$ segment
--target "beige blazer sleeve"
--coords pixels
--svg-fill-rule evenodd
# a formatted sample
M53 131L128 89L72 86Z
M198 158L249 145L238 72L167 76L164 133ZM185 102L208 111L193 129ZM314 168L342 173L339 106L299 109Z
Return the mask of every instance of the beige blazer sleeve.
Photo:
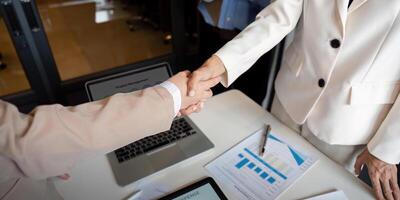
M226 73L221 83L226 87L235 81L239 76L245 72L264 54L270 50L276 45L289 33L295 28L303 10L303 0L275 0L258 14L255 21L252 23L233 39L215 53L222 61L224 64L226 69Z
M16 107L0 100L0 170L0 180L22 176L40 179L67 173L76 162L97 155L104 154L147 136L161 132L169 129L174 116L172 95L165 89L158 86L153 88L126 94L118 94L103 100L84 104L72 107L65 107L58 105L40 106L31 113L27 115L19 113Z

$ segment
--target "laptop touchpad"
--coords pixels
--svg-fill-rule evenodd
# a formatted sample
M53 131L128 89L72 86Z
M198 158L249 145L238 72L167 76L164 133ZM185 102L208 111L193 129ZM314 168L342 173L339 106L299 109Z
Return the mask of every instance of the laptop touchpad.
M165 148L162 148L154 152L147 154L150 161L152 165L155 169L161 169L172 165L181 160L185 159L186 157L178 145L173 145Z

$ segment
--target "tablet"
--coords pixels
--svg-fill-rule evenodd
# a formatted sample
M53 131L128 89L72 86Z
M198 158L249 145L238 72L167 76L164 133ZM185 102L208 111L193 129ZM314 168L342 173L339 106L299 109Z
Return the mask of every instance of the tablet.
M186 187L168 195L160 199L161 200L227 200L227 198L223 193L214 180L210 177L204 179Z

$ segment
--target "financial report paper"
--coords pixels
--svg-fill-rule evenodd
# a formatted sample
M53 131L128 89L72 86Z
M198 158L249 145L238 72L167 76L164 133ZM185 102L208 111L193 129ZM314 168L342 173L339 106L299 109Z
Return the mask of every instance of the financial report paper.
M301 149L296 149L277 136L272 133L268 136L265 153L263 157L259 157L259 149L261 144L264 129L261 129L206 165L205 167L213 178L217 181L226 192L237 199L260 200L264 200L275 199L291 185L294 181L300 177L312 166L316 163L317 159Z

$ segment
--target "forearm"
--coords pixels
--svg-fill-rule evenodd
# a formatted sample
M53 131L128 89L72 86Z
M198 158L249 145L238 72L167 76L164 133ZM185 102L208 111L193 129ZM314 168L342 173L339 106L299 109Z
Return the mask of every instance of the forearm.
M174 116L172 97L166 89L158 87L127 94L119 94L103 100L72 107L64 107L59 105L43 106L37 108L34 112L27 116L21 115L15 110L5 115L8 119L2 120L8 123L1 126L8 128L7 134L2 136L4 143L0 145L1 150L4 155L12 159L26 176L40 179L61 174L69 170L77 161L88 158L94 155L101 155L139 139L169 129Z
M280 42L288 33L294 29L300 17L302 10L303 0L280 0L272 3L259 13L255 22L252 23L237 36L223 47L219 51L215 53L223 62L227 73L222 83L226 86L230 85L235 80L243 73L249 69L261 56L270 50Z

